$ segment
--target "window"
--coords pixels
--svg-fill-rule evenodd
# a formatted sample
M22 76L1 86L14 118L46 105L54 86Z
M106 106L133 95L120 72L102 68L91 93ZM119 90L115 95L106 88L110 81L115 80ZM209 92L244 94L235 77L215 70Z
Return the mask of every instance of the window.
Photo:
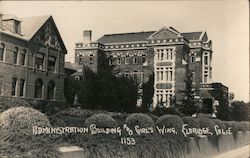
M194 54L191 54L190 59L191 63L194 63L195 62L195 58Z
M0 94L2 94L3 90L2 91L3 87L3 76L0 76Z
M93 54L90 54L89 63L89 64L93 64Z
M208 56L204 56L204 64L207 65L208 65Z
M134 57L133 60L133 64L138 64L138 57Z
M117 64L120 65L121 65L121 58L119 56L117 59Z
M146 61L146 60L145 56L142 56L142 63L143 65Z
M137 81L138 79L138 73L139 72L135 71L133 73L133 79Z
M125 57L125 64L129 64L129 57Z
M17 64L17 59L18 53L18 49L19 48L15 47L13 53L13 64Z
M207 83L208 81L208 75L206 73L204 76L204 83Z
M44 55L40 53L37 53L35 59L35 68L38 69L43 69Z
M111 57L109 60L109 64L112 65L114 64L114 59Z
M79 65L83 64L83 60L82 55L79 55L79 61L78 63Z
M43 81L41 79L37 79L35 83L35 98L42 98L43 88Z
M55 82L53 81L49 81L47 89L47 98L50 99L55 99L54 93L55 91Z
M20 81L20 96L24 96L25 86L25 81L26 80L22 79Z
M24 51L20 54L20 65L25 65L25 60L26 54L26 50L22 50Z
M0 61L3 61L4 57L4 55L5 45L2 43L1 42L0 49Z
M17 78L12 78L12 84L11 95L14 96L16 95L16 90Z
M56 72L55 71L56 57L50 56L49 55L48 61L48 65L47 70L52 72Z
M130 75L129 71L125 71L125 77L129 78L129 73Z
M15 27L14 25L15 31L15 33L19 33L19 27L18 29L19 25L19 22L17 21L15 21Z

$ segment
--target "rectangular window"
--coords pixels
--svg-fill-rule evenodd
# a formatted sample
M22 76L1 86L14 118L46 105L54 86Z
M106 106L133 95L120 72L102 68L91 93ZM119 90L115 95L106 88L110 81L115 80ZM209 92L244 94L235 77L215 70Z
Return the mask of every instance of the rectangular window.
M207 65L208 65L208 56L204 56L204 64Z
M173 73L174 72L170 71L170 81L174 80L173 79Z
M129 57L125 57L125 64L129 64Z
M48 64L47 70L52 72L56 72L55 71L56 57L50 56L49 55Z
M5 46L6 45L2 44L0 46L0 61L3 61L4 53Z
M44 55L40 53L37 53L35 59L35 68L37 69L41 69L42 71L43 67L44 59Z
M17 60L18 52L15 50L13 53L13 64L17 64Z
M25 65L25 62L26 52L24 52L20 54L20 65Z
M144 55L142 58L142 63L143 65L146 61L146 59Z
M79 55L78 58L78 64L81 65L83 60L82 57L82 55Z
M207 83L208 81L208 75L206 73L204 76L204 83Z
M159 81L159 71L157 71L157 81Z
M20 81L20 96L24 96L25 86L25 81L26 80L22 79Z
M163 81L163 71L161 71L160 74L160 80Z
M12 84L11 95L14 96L16 95L16 90L17 78L12 78Z
M129 71L126 71L125 73L125 77L128 78L129 78Z
M113 65L114 64L114 60L115 59L111 58L109 60L109 65Z
M194 63L195 59L194 55L191 55L191 63Z
M2 94L3 88L3 76L0 76L0 94Z
M19 22L17 21L15 21L15 27L14 25L15 30L15 33L18 33Z
M89 63L89 64L93 64L93 54L90 54Z
M138 73L139 72L135 71L133 73L133 79L137 81L138 79Z
M117 59L117 64L120 65L121 65L121 58L119 56Z
M133 59L133 64L138 64L138 59L139 58L135 57Z

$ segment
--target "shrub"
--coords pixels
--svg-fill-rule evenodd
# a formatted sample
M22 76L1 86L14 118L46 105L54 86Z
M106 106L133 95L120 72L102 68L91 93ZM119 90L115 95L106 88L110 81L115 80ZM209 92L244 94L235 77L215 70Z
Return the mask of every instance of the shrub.
M85 121L85 124L88 126L92 124L94 124L98 127L103 128L108 128L117 127L117 123L116 122L109 114L94 114Z
M57 115L61 115L74 116L78 117L85 118L89 117L94 114L94 111L92 110L83 109L79 108L70 108L65 110L64 110L58 113L57 114Z
M212 120L216 126L217 125L218 125L220 129L226 129L226 126L224 122L218 119L212 119Z
M10 108L21 106L27 107L31 107L30 104L23 99L18 98L14 98L0 97L0 112L2 112Z
M173 128L171 127L175 128L175 130L179 133L181 133L183 122L183 121L179 116L175 115L164 115L160 117L157 120L156 125L159 126L165 126L167 128Z
M50 127L50 123L47 117L43 114L36 110L31 108L21 107L15 107L17 108L12 108L4 112L0 116L0 126L1 124L0 133L0 158L5 156L10 157L14 157L17 155L21 155L21 157L46 157L50 158L59 156L59 154L55 147L53 143L53 137L48 136L44 135L33 135L32 128L33 126L46 127Z
M249 122L245 121L241 121L243 122L236 122L238 123L239 131L248 131L249 129Z
M182 119L185 125L186 124L187 124L187 128L199 128L200 127L199 122L197 119L190 116L186 116L188 117L183 117Z
M214 130L215 124L213 121L206 117L202 117L198 119L199 123L200 123L200 127L203 128L207 128L207 126L214 135L215 133L215 128Z
M153 127L154 125L154 120L153 122L152 118L145 114L139 113L134 113L132 114L131 114L126 118L125 123L126 124L130 127L133 128L137 125L143 128L149 127Z

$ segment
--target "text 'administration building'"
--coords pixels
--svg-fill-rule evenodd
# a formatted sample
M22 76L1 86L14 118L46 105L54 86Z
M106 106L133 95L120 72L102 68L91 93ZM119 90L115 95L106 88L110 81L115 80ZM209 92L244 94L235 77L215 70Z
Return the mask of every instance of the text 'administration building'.
M1 15L0 34L0 96L12 97L16 97L41 100L64 101L64 67L65 55L67 51L58 31L52 16L30 17L20 19L12 15Z
M109 64L114 65L127 77L132 77L140 83L146 83L150 75L154 73L154 95L153 100L154 108L158 103L163 102L165 106L169 107L171 99L174 95L178 104L184 96L182 90L184 90L186 86L185 80L190 73L192 77L193 87L196 91L195 95L203 98L203 100L207 99L211 99L211 95L207 92L211 89L212 71L211 63L212 55L212 42L209 40L205 31L195 32L181 33L171 27L165 27L157 31L139 32L130 33L112 34L104 35L96 41L91 41L91 36L92 32L89 30L83 32L83 42L76 43L75 52L75 62L79 65L83 65L90 67L93 71L98 71L100 63L99 58L104 52L110 59ZM80 73L83 70L79 69Z

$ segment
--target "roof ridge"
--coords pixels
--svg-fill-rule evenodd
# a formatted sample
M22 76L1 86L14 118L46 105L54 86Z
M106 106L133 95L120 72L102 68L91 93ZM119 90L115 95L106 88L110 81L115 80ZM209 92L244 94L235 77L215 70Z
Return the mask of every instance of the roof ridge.
M118 35L129 34L144 33L147 33L154 32L156 31L140 31L138 32L132 32L122 33L118 33L106 34L102 35L105 36Z
M192 32L183 32L180 34L187 33L199 33L197 32L201 33L204 31L194 31Z
M30 18L34 18L45 17L49 17L53 15L49 14L45 14L47 15L34 16L20 17L20 19L25 19L28 18L26 19Z

